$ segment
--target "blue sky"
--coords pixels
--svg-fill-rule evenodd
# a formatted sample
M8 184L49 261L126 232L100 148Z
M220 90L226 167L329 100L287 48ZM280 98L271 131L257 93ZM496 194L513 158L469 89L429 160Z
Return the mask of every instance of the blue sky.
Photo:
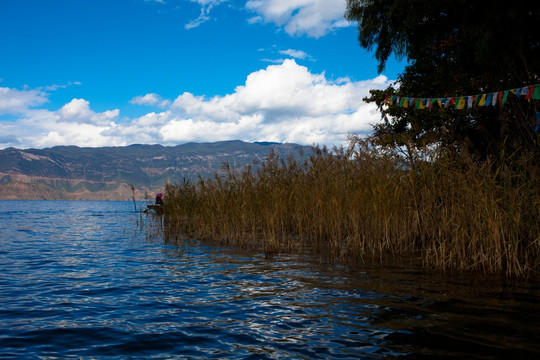
M347 133L370 133L372 123L379 121L380 116L372 106L361 102L369 89L386 87L403 70L405 62L391 59L382 75L377 73L377 63L372 53L358 46L356 25L344 20L345 0L0 0L0 147L39 148L61 145L96 146L120 146L138 143L174 145L192 141L205 142L227 140L295 142L302 144L345 145Z

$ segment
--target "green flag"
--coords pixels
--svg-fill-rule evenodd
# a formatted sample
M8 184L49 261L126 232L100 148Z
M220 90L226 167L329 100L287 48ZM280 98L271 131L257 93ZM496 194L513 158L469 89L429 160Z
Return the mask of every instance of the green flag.
M540 100L540 84L537 84L534 89L534 92L532 98L535 100Z

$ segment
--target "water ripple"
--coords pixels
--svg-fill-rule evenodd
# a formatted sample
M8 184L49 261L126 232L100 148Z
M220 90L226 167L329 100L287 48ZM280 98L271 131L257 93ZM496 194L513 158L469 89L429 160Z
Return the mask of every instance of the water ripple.
M519 294L485 288L474 297L470 296L471 289L436 283L431 277L413 272L394 271L389 273L312 263L285 256L270 261L257 254L241 254L189 240L182 244L170 245L148 236L147 227L155 223L134 213L130 203L98 202L0 202L0 359L33 358L155 358L304 359L355 358L374 359L402 357L443 356L448 358L497 356L517 351L524 358L539 354L538 315L538 288L527 287ZM533 312L524 313L521 307L524 302Z

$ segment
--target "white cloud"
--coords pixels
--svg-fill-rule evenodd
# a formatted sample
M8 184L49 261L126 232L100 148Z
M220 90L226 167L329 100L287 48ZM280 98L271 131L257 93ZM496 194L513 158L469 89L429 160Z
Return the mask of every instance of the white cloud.
M260 115L255 115L251 116L242 116L238 121L224 122L216 122L209 120L177 119L172 119L160 129L160 135L164 142L173 143L195 141L213 141L237 139L239 134L244 134L249 133L257 129L257 125L260 121Z
M55 84L47 86L43 89L46 91L55 91L58 89L64 89L70 87L68 86L77 85L81 85L81 82L77 81L73 82L69 82L66 84L61 85Z
M285 50L283 50L279 51L280 54L287 55L294 58L299 59L301 59L310 58L308 54L303 51L299 50L289 49Z
M14 146L21 148L26 148L33 147L40 148L58 145L99 146L103 146L126 145L122 139L102 136L101 133L114 123L102 121L97 121L101 124L91 123L81 123L74 121L68 122L60 115L60 111L51 111L42 109L29 111L15 122L0 122L0 132L12 137L9 143L3 142L2 147ZM110 111L99 114L90 110L91 113L98 117L102 116L106 118L115 113L115 111Z
M190 29L197 27L206 21L210 20L210 16L209 16L211 9L220 4L229 1L227 0L188 0L196 3L201 6L201 10L200 14L198 18L191 21L185 25L185 29L189 30Z
M89 102L83 99L72 99L72 101L61 108L58 112L63 119L69 122L73 121L86 120L92 116L92 112L89 106Z
M287 59L283 58L278 58L274 59L266 58L262 58L261 61L269 63L278 64L284 63L283 62Z
M264 18L261 16L253 16L247 20L249 24L255 24L260 22L264 22Z
M123 140L112 137L105 137L101 134L106 128L90 124L64 124L59 128L55 126L51 126L52 130L41 129L41 132L30 137L27 139L33 142L32 147L42 148L65 144L75 145L83 147L117 146L127 145Z
M385 76L380 76L372 80L360 82L353 82L347 79L340 79L333 81L326 79L325 74L313 74L305 67L299 65L293 60L287 60L279 65L272 65L249 75L244 85L237 87L234 93L222 97L218 96L208 99L188 93L181 94L173 103L171 107L170 121L162 128L161 135L164 141L186 141L203 136L208 141L238 138L249 141L258 141L263 140L285 142L297 142L305 144L317 143L331 145L343 144L349 132L369 132L371 128L370 124L380 120L373 105L363 103L362 98L368 95L368 90L372 88L382 88L389 83Z
M340 28L350 26L349 22L344 17L346 6L346 0L249 0L246 4L247 9L258 14L247 21L251 23L259 21L275 23L277 26L282 27L289 35L294 36L304 35L317 38L325 35L330 32Z
M47 94L39 90L20 90L4 87L0 87L0 115L11 114L18 114L26 112L31 108L48 102Z
M384 75L369 80L356 82L346 78L328 79L325 73L317 74L289 59L278 65L272 65L248 75L244 83L225 96L204 97L187 92L180 95L160 112L151 112L132 119L119 119L119 109L96 113L85 99L73 99L56 111L41 109L29 109L29 105L45 101L37 95L37 100L27 100L19 107L26 110L14 121L0 121L0 147L14 146L24 148L60 145L95 146L117 146L138 143L159 143L167 146L190 141L207 142L228 140L292 142L302 144L339 145L346 144L347 133L370 133L372 124L381 121L374 104L365 104L361 99L369 94L369 89L384 88L391 83ZM151 93L132 99L131 104L162 104L164 100L157 94ZM25 90L26 97L34 93L30 90ZM11 94L22 95L9 90Z
M130 100L130 103L136 105L140 105L155 106L159 107L164 108L170 105L170 101L162 99L158 94L153 93L149 93L143 96L137 96Z
M96 113L90 109L89 102L83 99L72 99L71 103L66 104L58 111L61 121L68 122L76 122L80 124L106 125L113 121L118 117L119 113L118 109L106 111L102 113Z

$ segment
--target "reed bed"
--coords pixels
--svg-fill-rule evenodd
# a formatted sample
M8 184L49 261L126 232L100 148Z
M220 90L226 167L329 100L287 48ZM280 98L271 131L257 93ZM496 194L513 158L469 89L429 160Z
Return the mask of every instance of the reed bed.
M263 249L267 253L303 251L339 262L421 262L425 267L443 270L502 274L511 277L538 276L540 267L540 192L537 179L527 172L507 171L502 165L498 168L488 161L476 163L467 155L458 155L418 153L405 159L398 150L378 147L372 140L351 137L347 148L334 149L314 148L312 153L282 159L273 152L254 170L250 167L240 170L224 165L222 173L211 179L199 179L197 183L168 184L166 190L166 225L169 232L182 233L245 248Z

